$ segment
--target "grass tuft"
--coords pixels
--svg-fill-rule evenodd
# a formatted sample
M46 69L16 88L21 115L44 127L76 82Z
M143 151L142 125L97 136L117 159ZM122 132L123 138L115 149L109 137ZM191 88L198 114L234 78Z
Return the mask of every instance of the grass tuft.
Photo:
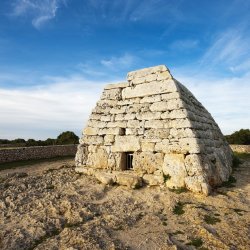
M177 215L181 215L185 213L184 209L183 211L184 204L180 202L178 202L175 206L173 210L173 213Z
M217 224L215 223L222 221L220 219L213 216L207 215L206 216L205 214L204 219L207 224L211 224L212 225Z
M192 240L188 243L187 244L187 245L191 245L197 247L201 247L203 244L203 242L201 238L195 238L191 239Z
M174 189L169 188L170 191L176 193L176 194L180 194L184 192L188 192L188 189L185 187L181 187L177 188L172 188Z

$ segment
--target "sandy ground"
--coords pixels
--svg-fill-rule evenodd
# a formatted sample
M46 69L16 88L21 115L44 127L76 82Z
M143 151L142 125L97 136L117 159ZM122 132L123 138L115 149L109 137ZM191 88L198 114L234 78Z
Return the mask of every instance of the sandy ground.
M94 178L75 174L72 160L64 160L55 162L36 164L32 166L0 171L0 249L4 250L19 249L110 249L199 249L250 249L250 185L249 181L250 173L250 161L245 161L233 174L237 181L232 187L220 187L213 195L206 197L188 192L178 194L165 188L155 187L145 187L133 190L120 186L114 186L106 187L97 182Z

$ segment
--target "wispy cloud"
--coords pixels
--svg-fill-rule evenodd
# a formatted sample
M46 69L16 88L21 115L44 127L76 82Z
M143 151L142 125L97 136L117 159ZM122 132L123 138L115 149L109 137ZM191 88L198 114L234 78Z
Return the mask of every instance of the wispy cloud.
M26 16L31 18L32 25L36 28L38 29L40 28L46 23L52 19L55 18L59 7L63 5L66 5L66 0L16 0L13 4L13 10L12 14L13 16L22 17Z
M86 122L91 111L99 97L105 83L99 82L89 81L82 77L74 76L65 78L61 77L52 77L49 79L51 83L50 84L33 87L18 88L14 89L0 88L0 118L1 122L0 131L0 138L10 138L23 137L28 138L33 137L39 139L50 137L54 137L62 131L69 130L75 131L79 136L81 130Z
M136 63L137 59L137 57L131 54L127 53L123 54L125 55L119 56L112 56L111 58L103 59L102 59L100 63L107 68L113 70L117 71L123 69L127 69L134 65Z
M244 128L249 128L250 122L250 102L249 98L250 88L250 73L240 77L230 78L223 78L213 77L206 75L192 75L188 74L184 76L177 70L176 78L181 81L184 85L188 87L189 89L213 116L224 134L229 134L239 129Z
M212 44L207 50L203 57L202 57L200 62L202 66L206 65L210 65L212 67L219 65L225 67L230 70L246 70L244 69L250 70L248 67L249 63L250 49L250 38L248 32L244 28L238 27L240 28L230 29L221 33L216 37ZM243 65L240 68L239 65Z
M170 49L175 50L187 50L196 48L199 44L199 41L198 40L188 39L184 39L182 40L178 40L174 41L171 45L170 43Z

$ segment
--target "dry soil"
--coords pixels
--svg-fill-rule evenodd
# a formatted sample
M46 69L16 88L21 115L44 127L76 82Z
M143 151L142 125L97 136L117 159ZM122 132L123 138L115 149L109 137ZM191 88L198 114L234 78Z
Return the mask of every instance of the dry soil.
M250 249L249 237L250 233L250 185L249 181L250 173L250 160L245 160L233 174L237 183L229 183L225 186L219 188L209 197L179 190L182 193L177 193L162 187L145 187L133 190L120 186L104 186L92 177L80 175L74 172L73 160L66 160L54 162L36 164L32 166L0 171L0 249L4 250L21 249L107 249L204 249Z

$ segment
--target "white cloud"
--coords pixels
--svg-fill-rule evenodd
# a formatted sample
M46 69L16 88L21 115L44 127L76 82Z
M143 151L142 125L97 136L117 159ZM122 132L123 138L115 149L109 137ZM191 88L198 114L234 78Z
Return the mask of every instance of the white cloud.
M70 130L74 131L79 135L91 111L100 95L104 85L102 82L96 82L90 81L78 76L73 76L68 78L50 78L51 84L45 86L29 87L18 89L8 89L0 88L0 118L1 122L0 127L0 138L10 138L25 137L26 139L32 137L38 139L44 139L50 137L55 138L61 131Z
M248 32L245 31L243 26L241 29L240 27L237 29L230 29L218 35L217 37L210 47L209 47L204 55L201 59L201 65L204 66L214 67L218 65L225 67L232 70L237 69L238 65L244 65L249 64L250 49L249 43L250 45L250 40ZM244 67L240 69L246 69Z
M171 49L176 50L186 50L196 48L198 46L199 42L198 40L186 39L184 40L177 40L173 42L170 46Z
M229 134L233 132L242 128L250 128L250 101L249 97L250 89L250 74L245 75L241 77L233 78L212 78L206 75L193 76L189 75L184 76L177 73L176 78L186 86L196 97L212 115L224 134Z
M116 70L118 70L130 68L135 63L137 59L135 56L128 53L125 53L125 54L119 57L114 56L108 59L105 59L101 60L101 65L102 65L108 68L109 69L118 71Z
M31 17L33 26L38 29L40 28L51 19L55 18L58 8L62 5L66 5L66 0L16 0L13 5L13 16L16 16L21 17L26 16Z

